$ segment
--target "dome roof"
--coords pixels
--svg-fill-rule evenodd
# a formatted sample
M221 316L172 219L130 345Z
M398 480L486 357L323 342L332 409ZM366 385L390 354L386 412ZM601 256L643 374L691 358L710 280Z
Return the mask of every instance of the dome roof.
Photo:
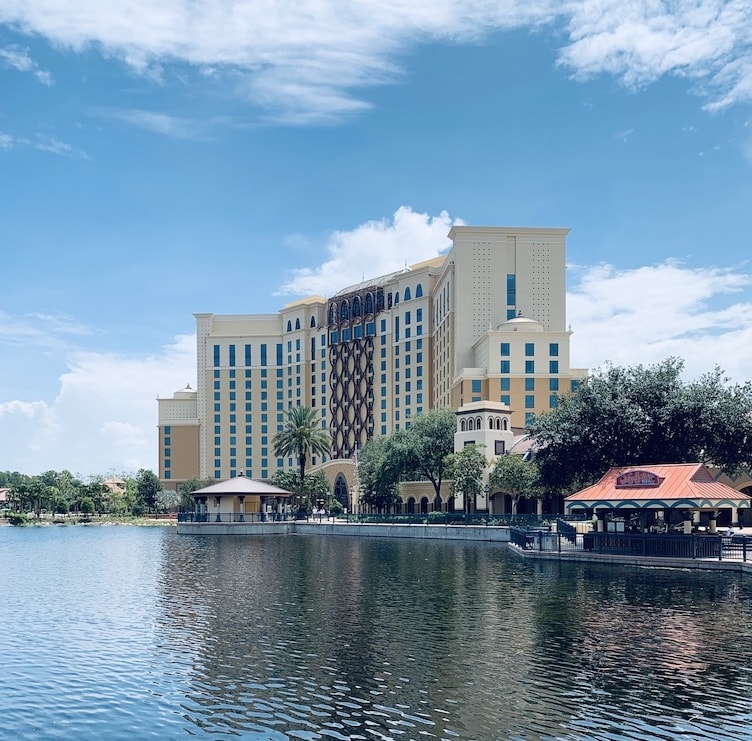
M196 397L197 391L191 388L190 384L187 384L186 387L175 392L174 391L173 398L176 399L186 399Z
M506 321L497 327L497 331L514 331L537 332L543 332L544 329L541 323L533 319L524 316L520 313L512 319Z

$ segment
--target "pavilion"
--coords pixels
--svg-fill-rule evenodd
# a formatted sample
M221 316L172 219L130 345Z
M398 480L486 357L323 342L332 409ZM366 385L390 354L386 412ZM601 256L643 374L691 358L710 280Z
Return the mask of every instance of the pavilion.
M593 517L593 523L598 531L630 529L646 530L650 528L677 529L688 534L703 524L709 532L715 532L718 519L729 514L727 525L743 522L744 512L750 509L752 497L715 480L703 463L682 463L611 468L597 483L565 498L565 510L567 514L587 513Z
M288 491L259 480L248 478L241 473L237 476L211 485L192 492L196 504L195 511L198 521L227 522L248 522L281 519L290 513L289 499L294 495Z

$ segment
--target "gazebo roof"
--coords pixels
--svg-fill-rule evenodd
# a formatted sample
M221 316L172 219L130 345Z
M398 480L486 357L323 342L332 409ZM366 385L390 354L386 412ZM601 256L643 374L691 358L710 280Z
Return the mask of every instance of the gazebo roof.
M241 474L241 475L211 485L192 492L192 496L246 495L255 495L281 497L289 497L293 494L288 491L259 480L248 478Z
M752 498L714 479L703 463L685 463L619 467L612 468L595 484L567 497L564 502L567 512L578 508L637 509L713 509L723 507L749 507Z

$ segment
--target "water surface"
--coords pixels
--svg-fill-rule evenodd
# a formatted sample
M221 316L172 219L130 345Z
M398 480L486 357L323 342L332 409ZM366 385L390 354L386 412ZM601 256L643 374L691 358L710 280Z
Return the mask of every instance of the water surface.
M474 739L482 741L501 739L752 739L752 579L733 574L520 561L498 545L297 536L259 538L178 536L172 528L96 527L0 528L0 634L3 638L0 685L3 708L0 737L18 739Z

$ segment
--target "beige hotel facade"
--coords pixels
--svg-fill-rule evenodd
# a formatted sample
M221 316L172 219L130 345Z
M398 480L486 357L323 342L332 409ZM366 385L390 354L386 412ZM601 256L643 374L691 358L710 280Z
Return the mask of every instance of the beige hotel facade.
M295 469L295 461L273 456L273 437L284 424L290 405L314 407L333 440L332 459L310 461L353 484L351 460L369 438L408 428L415 417L437 407L459 408L485 401L508 406L513 430L522 435L529 417L555 407L558 395L570 393L586 371L570 368L570 332L566 323L565 262L567 229L454 226L448 234L453 244L445 255L347 287L328 297L311 297L290 303L272 315L235 315L195 314L197 341L197 387L179 390L170 398L158 398L159 474L164 486L172 488L191 478L223 480L242 474L255 479L270 479L278 469Z

